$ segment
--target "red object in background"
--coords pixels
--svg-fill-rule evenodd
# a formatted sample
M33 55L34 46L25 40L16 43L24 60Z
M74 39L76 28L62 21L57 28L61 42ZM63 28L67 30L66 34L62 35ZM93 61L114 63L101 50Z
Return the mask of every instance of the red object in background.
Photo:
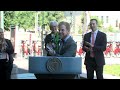
M35 54L36 52L36 44L34 40L33 45L33 50Z
M105 49L105 54L106 56L109 52L110 54L111 49L110 46L107 46L106 51Z
M21 44L22 48L22 50L25 54L25 44L23 40L22 42L22 46Z
M28 54L28 48L26 44L25 48L26 46L25 52L27 56Z
M30 32L30 34L29 38L30 36L29 41L29 45L31 45L31 40L32 34Z
M80 57L83 53L82 47L81 46L77 52L79 56L80 54Z
M114 53L115 55L119 53L119 48L117 46L114 51Z
M41 55L40 45L39 47L38 45L38 50L37 54L40 55Z
M117 54L119 54L120 48L119 49L119 44L116 43L116 47L115 47L114 52L115 56Z
M110 53L114 50L112 50L113 48L112 47L112 43L111 42L107 42L107 46L105 51L104 52L105 56L106 55L110 54L111 55Z

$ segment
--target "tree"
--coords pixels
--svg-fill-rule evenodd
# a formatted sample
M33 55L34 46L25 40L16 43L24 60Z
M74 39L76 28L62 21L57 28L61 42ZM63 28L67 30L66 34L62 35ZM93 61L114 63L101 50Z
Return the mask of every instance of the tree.
M59 22L63 20L65 17L64 16L64 12L62 11L41 11L41 13L39 15L39 25L42 26L42 24L45 24L47 29L49 29L49 22L53 20L55 20ZM44 17L44 22L43 20Z
M30 29L34 30L35 26L35 15L36 11L4 11L4 24L5 24L4 26L6 30L10 30L10 25L18 25L20 28L24 28L24 30ZM41 13L39 13L38 18L39 16L38 21L38 26L43 26L41 25L46 24L48 26L50 21L53 20L55 20L59 22L64 19L64 12L62 11L41 11Z
M9 30L10 25L14 24L13 23L13 19L15 12L13 11L4 11L4 26L5 30Z
M18 25L20 27L25 29L25 30L30 28L33 29L34 27L34 21L33 23L34 17L34 12L30 11L5 11L4 14L5 19L4 17L5 27L6 28L4 29L9 30L10 25Z
M34 29L34 27L35 21L34 23L35 17L34 12L30 11L16 11L15 13L14 20L14 24L19 26L20 27L25 29L23 30L30 29Z

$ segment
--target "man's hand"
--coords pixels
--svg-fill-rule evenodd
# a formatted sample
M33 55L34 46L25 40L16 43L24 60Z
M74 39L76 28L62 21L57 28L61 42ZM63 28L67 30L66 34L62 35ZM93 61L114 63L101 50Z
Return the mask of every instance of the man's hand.
M52 44L48 44L46 45L47 51L51 56L54 56L56 53L52 46L50 45Z
M85 46L84 47L87 52L91 50L92 49Z
M57 53L53 50L49 50L48 53L49 51L49 55L53 56Z
M85 40L85 44L91 47L92 48L95 46L90 43L86 41Z

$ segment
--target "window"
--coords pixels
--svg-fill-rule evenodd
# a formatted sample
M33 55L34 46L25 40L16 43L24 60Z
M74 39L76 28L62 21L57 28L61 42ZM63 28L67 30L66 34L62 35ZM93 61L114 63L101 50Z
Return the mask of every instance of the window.
M106 15L106 23L110 22L108 21L109 19L108 15L107 17Z
M116 20L116 27L118 27L118 20Z
M103 16L101 16L101 20L103 23Z

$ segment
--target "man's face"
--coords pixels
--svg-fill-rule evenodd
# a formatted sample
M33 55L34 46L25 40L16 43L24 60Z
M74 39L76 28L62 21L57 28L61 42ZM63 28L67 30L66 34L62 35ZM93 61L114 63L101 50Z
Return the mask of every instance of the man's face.
M52 32L52 33L56 33L57 31L57 25L52 25L51 24L50 29Z
M93 21L90 21L90 28L93 30L91 31L96 31L97 29L97 24L95 20L91 20Z
M69 36L69 31L67 30L65 25L61 25L59 28L59 31L61 39L63 39L67 37L68 34Z

